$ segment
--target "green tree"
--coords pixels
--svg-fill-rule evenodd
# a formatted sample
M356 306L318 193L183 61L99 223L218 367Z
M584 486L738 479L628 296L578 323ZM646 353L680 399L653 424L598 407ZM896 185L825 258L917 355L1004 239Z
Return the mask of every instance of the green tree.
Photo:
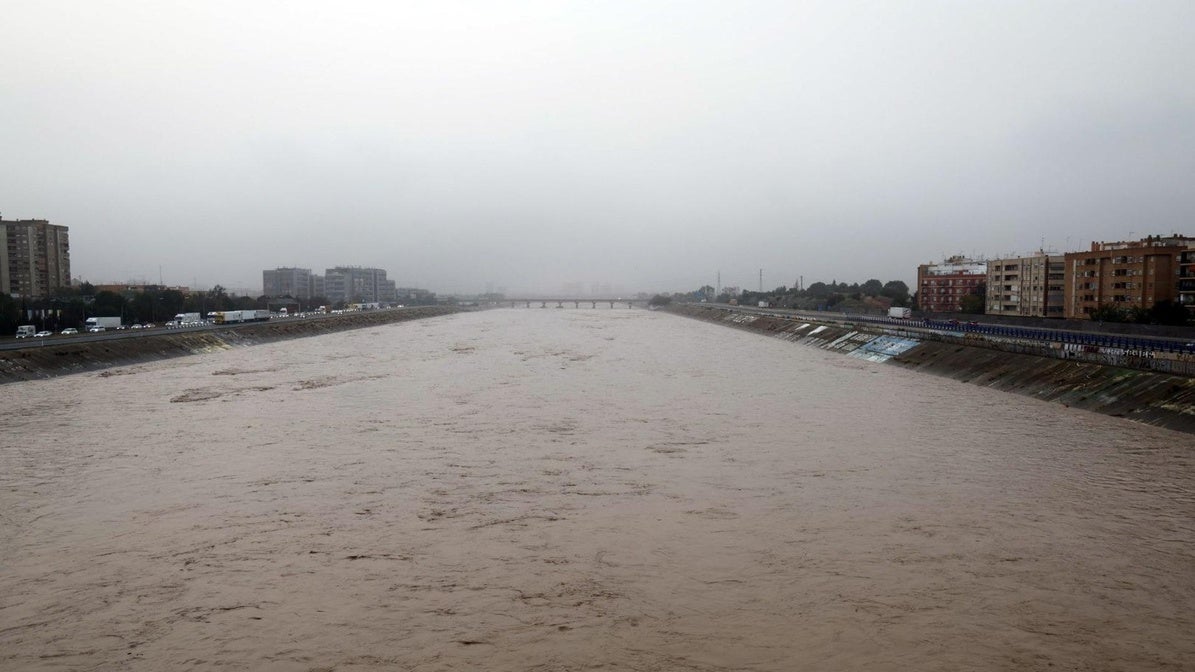
M127 303L126 299L121 295L110 291L102 291L95 294L93 305L94 314L98 316L118 316L122 317L126 314Z
M965 296L960 299L960 306L961 312L971 314L984 314L986 306L986 283L980 283L971 293Z
M217 284L207 293L206 297L209 304L208 311L222 311L235 309L233 302L227 294L226 290L222 285Z
M1183 326L1188 323L1190 316L1189 312L1183 305L1168 299L1158 301L1149 309L1138 309L1135 317L1138 322L1163 325Z
M860 286L859 290L861 294L869 296L878 296L882 293L884 286L880 280L876 279L869 279Z
M891 298L895 301L899 300L907 302L910 298L908 285L902 281L896 280L885 283L879 295Z
M974 294L970 294L960 298L960 306L961 312L971 314L983 314L985 311L985 301L984 297Z
M0 293L0 334L7 335L16 333L16 327L25 323L21 321L24 316L20 308L20 303L8 294Z
M1102 304L1091 311L1089 315L1091 320L1103 322L1112 322L1117 323L1130 321L1131 317L1129 311L1114 304Z

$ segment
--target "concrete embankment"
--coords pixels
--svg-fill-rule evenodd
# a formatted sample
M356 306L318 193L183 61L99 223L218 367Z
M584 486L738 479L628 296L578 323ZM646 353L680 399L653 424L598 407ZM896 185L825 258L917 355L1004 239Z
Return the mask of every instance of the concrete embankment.
M953 341L934 335L936 340L921 339L907 330L890 329L877 325L822 322L810 318L757 315L704 306L682 305L667 308L672 313L756 332L787 340L841 352L857 358L888 363L937 375L1180 431L1195 433L1195 378L1103 364L1097 362L1047 357L1010 351L1007 343L987 343L973 337Z
M72 342L68 340L50 340L27 348L0 352L0 383L51 377L227 349L234 347L259 344L437 316L458 312L457 308L436 306L359 312L313 318L296 318L210 329L156 333L89 342Z

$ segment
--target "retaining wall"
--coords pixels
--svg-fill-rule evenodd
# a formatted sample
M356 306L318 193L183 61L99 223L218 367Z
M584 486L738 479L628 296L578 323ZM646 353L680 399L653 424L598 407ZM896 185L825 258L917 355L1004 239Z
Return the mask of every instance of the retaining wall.
M443 315L458 312L459 308L435 306L360 312L313 318L293 318L219 328L149 334L89 342L74 342L56 339L18 350L0 351L0 384L22 380L40 379L232 348L304 337Z
M876 325L821 322L804 317L789 319L694 305L668 306L668 312L831 350L871 361L879 361L942 376L1184 432L1195 433L1195 378L1108 365L1097 362L1054 358L1010 350L1007 343L986 343L970 335L956 342L923 339L906 330L887 329Z

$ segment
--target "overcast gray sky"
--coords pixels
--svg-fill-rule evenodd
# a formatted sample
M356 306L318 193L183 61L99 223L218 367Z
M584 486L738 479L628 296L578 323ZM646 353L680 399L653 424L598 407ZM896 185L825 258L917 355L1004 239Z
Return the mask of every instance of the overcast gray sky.
M73 275L95 282L162 278L170 284L259 288L263 268L362 265L386 268L393 280L446 293L485 290L558 292L566 283L608 284L620 291L688 290L713 281L755 289L761 267L766 288L795 282L914 279L916 265L953 253L984 255L1084 248L1089 242L1195 229L1195 1L735 2L520 2L113 1L0 0L0 210L5 218L45 218L70 227Z

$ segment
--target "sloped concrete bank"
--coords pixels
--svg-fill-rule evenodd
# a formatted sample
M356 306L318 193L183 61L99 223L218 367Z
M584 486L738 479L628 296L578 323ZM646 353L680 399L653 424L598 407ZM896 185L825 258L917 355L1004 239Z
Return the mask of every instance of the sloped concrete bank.
M450 314L461 309L437 306L362 312L315 318L296 318L207 330L170 332L94 342L48 341L35 347L0 352L0 384L23 380L40 379L232 348L324 334Z
M942 340L921 340L906 331L886 329L877 325L823 323L803 317L792 319L735 312L712 307L685 305L669 307L668 312L831 350L871 361L880 361L937 375L1180 431L1195 434L1195 378L1082 361L1045 357L1008 350L1008 345L994 342L985 347L981 339L967 338L965 343Z

